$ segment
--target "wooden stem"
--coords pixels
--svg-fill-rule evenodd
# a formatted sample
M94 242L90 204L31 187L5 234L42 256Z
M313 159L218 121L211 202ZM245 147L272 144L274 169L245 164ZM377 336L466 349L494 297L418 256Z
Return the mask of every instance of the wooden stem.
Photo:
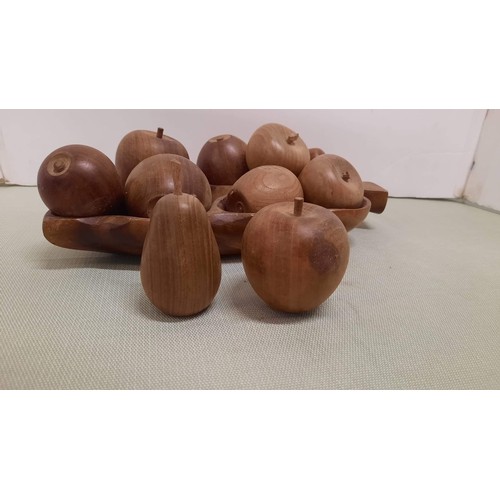
M158 128L157 131L156 137L161 139L163 136L164 129L162 128Z
M302 215L302 211L304 200L302 197L296 197L294 200L294 216L300 216Z
M65 166L64 162L60 160L59 160L55 162L53 168L54 172L59 173L63 171Z
M298 139L299 135L297 132L296 134L288 137L287 139L287 143L291 145L293 145L296 141Z

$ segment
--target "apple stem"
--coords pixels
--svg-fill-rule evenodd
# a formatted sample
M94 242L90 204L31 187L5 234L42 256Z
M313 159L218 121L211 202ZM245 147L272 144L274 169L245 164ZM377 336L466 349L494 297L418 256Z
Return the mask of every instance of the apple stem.
M163 136L164 129L162 128L158 128L157 130L156 137L161 139Z
M302 212L304 200L302 197L296 197L294 200L294 216L301 216L302 214Z
M64 162L60 160L57 160L54 164L54 172L59 173L63 171L64 169Z
M174 169L173 177L174 185L174 189L173 193L176 195L181 195L182 193L182 166L179 162L175 161L172 163L176 163L177 168Z
M297 133L294 135L292 135L287 138L287 143L291 145L293 145L299 137L299 134Z

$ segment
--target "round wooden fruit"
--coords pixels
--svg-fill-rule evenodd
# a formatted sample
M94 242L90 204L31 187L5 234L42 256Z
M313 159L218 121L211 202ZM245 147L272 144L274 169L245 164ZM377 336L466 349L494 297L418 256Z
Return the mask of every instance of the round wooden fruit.
M292 201L297 197L303 197L303 192L302 187L297 177L290 171L286 168L274 165L264 165L251 170L237 180L228 194L225 203L225 209L230 212L251 213L257 212L267 205L283 201Z
M89 217L121 212L123 202L123 189L116 168L110 159L100 151L91 147L83 145L68 145L55 150L49 154L42 163L39 169L37 179L38 190L42 200L52 213L64 217Z
M151 215L150 225L144 244L140 268L141 281L146 294L153 304L163 312L175 316L188 316L201 312L209 306L215 297L221 281L221 262L218 247L206 211L200 202L193 196L177 192L163 197L157 203Z
M310 158L311 160L318 156L325 154L325 152L320 148L310 148L309 150L310 154Z
M330 154L324 154L313 159L306 165L299 176L299 180L302 185L306 202L313 203L328 208L359 208L363 205L364 189L363 184L360 176L355 167L342 157Z
M202 171L192 162L184 157L173 154L160 154L145 159L136 166L130 174L125 185L125 196L128 213L138 217L148 217L157 202L162 196L174 192L175 179L180 175L181 179L182 192L195 195L207 211L211 207L212 196L209 183Z
M249 282L255 291L271 308L286 312L304 312L314 309L322 303L333 293L340 283L347 268L349 257L349 245L347 233L342 223L336 215L324 208L313 204L303 203L303 199L296 199L295 202L287 202L271 205L256 213L247 225L243 235L241 256L245 272Z
M248 167L246 163L246 143L237 137L232 135L219 135L208 140L200 151L197 161L198 167L203 171L211 185L232 185L243 175L248 171Z
M116 167L124 185L131 171L143 160L149 157L159 154L174 154L182 156L189 159L188 152L181 142L169 136L163 134L163 128L158 128L157 132L142 130L137 130L130 132L123 137L118 146L115 159Z
M298 176L304 166L310 159L310 152L304 142L297 133L285 126L280 124L271 123L259 127L253 134L248 142L246 154L246 160L249 168L251 169L264 165L278 165L288 169Z

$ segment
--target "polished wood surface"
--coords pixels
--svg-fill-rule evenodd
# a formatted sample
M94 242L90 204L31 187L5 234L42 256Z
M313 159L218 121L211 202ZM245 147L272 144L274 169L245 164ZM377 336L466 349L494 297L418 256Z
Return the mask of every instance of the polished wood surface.
M214 299L221 281L221 261L216 241L205 209L195 196L184 194L169 194L159 200L152 212L150 226L144 245L140 268L141 281L146 294L153 304L164 313L175 316L188 316L199 313L208 307Z
M233 186L231 185L211 185L212 196L212 200L216 201L215 200L221 197L225 197L231 190Z
M325 150L324 152L321 148L309 148L310 156L310 158L311 160L320 155L325 154Z
M302 187L296 175L289 170L283 167L272 165L267 165L254 168L245 174L236 181L227 196L225 207L227 211L246 213L253 213L257 212L264 207L270 204L285 201L293 201L296 196L303 196Z
M246 161L246 143L238 137L228 134L214 137L208 140L201 149L196 162L199 168L203 171L211 185L232 185L243 175L249 170Z
M251 169L264 165L278 165L288 169L298 176L304 166L310 159L310 152L306 145L298 133L281 124L271 123L259 127L252 135L248 143L247 148L246 158L248 166Z
M147 217L159 198L174 191L174 178L180 168L182 172L182 191L186 193L196 195L207 211L210 207L212 200L211 188L203 172L191 161L178 155L170 154L162 154L147 158L140 163L131 173L128 178L124 189L128 214L140 217Z
M189 159L189 155L186 149L181 142L174 138L164 134L163 128L158 128L157 131L138 130L132 131L125 135L120 142L117 148L115 159L115 163L123 185L124 185L130 173L140 162L149 157L159 154L176 154Z
M328 208L359 208L363 202L363 186L361 177L353 165L340 156L328 154L324 154L319 156L308 162L300 174L299 179L304 191L304 198L307 202L315 204Z
M211 208L208 212L210 223L219 247L220 255L239 255L241 252L241 241L244 230L249 221L253 215L252 213L242 213L228 212L225 208L225 197L221 197L215 200Z
M331 211L340 219L347 231L350 231L358 226L365 220L371 209L371 201L367 198L363 198L362 205L357 208L346 208L328 209Z
M79 250L95 251L131 255L141 255L144 242L149 226L150 219L119 215L114 215L78 218L61 217L54 215L50 211L45 214L42 224L42 230L45 237L50 243L63 248Z
M68 145L57 149L48 155L42 163L38 170L37 183L39 194L45 205L55 214L68 217L88 217L116 213L120 213L123 209L123 191L116 168L110 159L97 149L83 145Z
M60 247L79 250L85 250L140 255L146 234L149 227L149 218L142 218L120 215L83 218L69 218L59 217L47 212L43 220L43 234L50 243ZM219 248L220 255L239 255L241 251L241 243L243 232L254 213L237 213L225 211L225 196L216 199L207 214ZM365 198L362 207L355 209L330 209L333 213L337 215L348 232L361 224L369 213L371 204L369 199Z
M331 211L313 204L303 203L303 198L298 198L293 202L286 202L267 206L254 215L248 223L243 235L241 255L242 261L247 278L253 289L271 308L286 312L304 312L314 309L327 299L339 285L345 273L349 258L349 244L346 230L338 217Z
M363 181L364 196L369 199L371 203L371 207L370 211L374 213L381 214L385 210L388 200L388 191L384 188L372 182L367 181Z

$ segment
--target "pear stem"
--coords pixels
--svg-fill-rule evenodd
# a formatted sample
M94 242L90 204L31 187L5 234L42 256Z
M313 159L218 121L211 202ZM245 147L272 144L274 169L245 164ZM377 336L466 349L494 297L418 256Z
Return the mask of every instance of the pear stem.
M302 197L296 197L294 200L294 216L301 216L302 214L302 212L304 200Z
M164 129L162 128L158 128L157 130L156 137L161 139L163 136Z

